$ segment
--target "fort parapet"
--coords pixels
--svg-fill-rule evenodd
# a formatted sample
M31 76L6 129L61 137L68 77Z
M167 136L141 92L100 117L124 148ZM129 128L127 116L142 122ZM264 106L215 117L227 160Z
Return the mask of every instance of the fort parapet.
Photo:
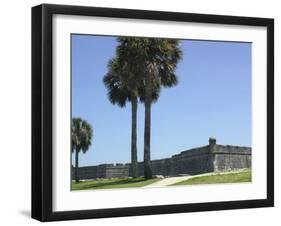
M153 175L173 176L186 174L189 175L193 175L211 172L217 172L234 170L247 168L251 168L251 147L246 147L216 144L216 139L211 137L208 145L184 151L169 158L160 159L151 161ZM78 168L78 174L80 179L112 178L118 177L121 178L129 177L131 175L129 163L125 164L118 163L116 164L104 164L93 166L82 167ZM138 170L139 176L143 176L143 162L138 162ZM72 177L74 180L74 170L72 170Z

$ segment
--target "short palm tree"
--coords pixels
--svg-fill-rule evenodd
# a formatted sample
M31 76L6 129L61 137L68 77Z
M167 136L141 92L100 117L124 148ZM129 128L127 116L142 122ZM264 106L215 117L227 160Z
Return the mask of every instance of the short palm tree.
M79 159L78 159L80 151L84 153L88 150L91 145L93 135L93 131L92 127L87 121L83 120L80 118L73 118L72 121L72 152L76 151L75 152L75 180L78 184L79 180L78 171Z

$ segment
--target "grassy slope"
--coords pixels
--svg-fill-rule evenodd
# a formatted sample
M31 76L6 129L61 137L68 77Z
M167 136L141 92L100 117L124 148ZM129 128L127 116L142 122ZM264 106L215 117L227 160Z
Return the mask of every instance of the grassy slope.
M187 185L206 184L226 183L232 183L247 182L251 182L251 171L247 171L245 172L234 173L222 174L211 175L205 176L192 178L178 183L171 185Z
M120 188L126 188L141 187L155 182L161 179L155 178L146 180L146 179L141 177L139 178L123 178L105 179L89 181L84 181L77 183L73 182L72 185L72 190L77 190L96 189L101 189Z

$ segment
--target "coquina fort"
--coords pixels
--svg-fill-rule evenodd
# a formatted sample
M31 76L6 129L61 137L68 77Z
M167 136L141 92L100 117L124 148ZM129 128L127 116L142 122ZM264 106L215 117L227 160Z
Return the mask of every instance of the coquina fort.
M169 158L160 159L151 161L153 175L173 176L184 175L193 175L211 172L217 172L234 170L247 168L251 168L251 148L247 147L216 144L216 138L209 138L209 144L205 146L184 151ZM116 163L118 164L104 164L93 166L82 167L78 168L78 174L80 179L112 178L122 178L130 176L130 163L122 164ZM143 176L143 162L138 162L138 170L139 176ZM74 180L74 170L72 170L72 177Z

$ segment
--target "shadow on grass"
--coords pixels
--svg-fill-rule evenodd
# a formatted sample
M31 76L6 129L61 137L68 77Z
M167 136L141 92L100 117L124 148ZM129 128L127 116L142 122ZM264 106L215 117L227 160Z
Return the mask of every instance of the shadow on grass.
M125 178L123 179L110 179L98 180L90 181L75 183L72 184L72 190L82 190L98 188L104 188L102 187L111 188L118 187L124 185L124 187L132 187L130 186L127 185L132 185L133 188L134 186L134 185L138 184L138 183L147 181L149 179L141 178Z

